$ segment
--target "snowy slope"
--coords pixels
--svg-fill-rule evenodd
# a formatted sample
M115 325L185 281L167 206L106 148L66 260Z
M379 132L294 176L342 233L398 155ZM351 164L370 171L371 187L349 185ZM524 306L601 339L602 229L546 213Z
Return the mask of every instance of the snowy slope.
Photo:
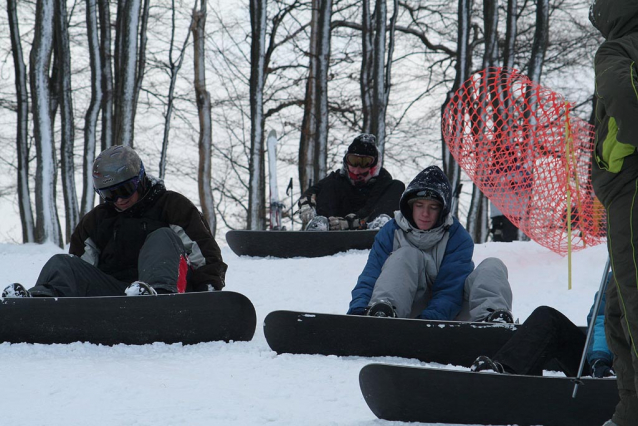
M361 367L372 361L411 365L426 365L417 361L394 358L345 358L319 356L277 355L266 344L261 327L266 313L279 308L344 314L350 299L350 292L367 258L367 251L356 251L318 259L265 259L238 257L223 246L224 259L228 264L227 289L245 294L253 301L259 317L254 341L237 343L210 343L191 346L165 345L103 347L88 344L54 345L0 344L0 358L3 364L0 389L0 425L65 425L151 425L156 426L189 425L341 425L348 426L403 425L408 424L377 420L365 403L358 386L358 374ZM603 245L573 254L573 290L567 290L567 260L532 242L477 244L474 259L476 263L489 256L499 256L508 266L514 294L514 315L522 321L540 304L558 308L579 325L583 324L602 276L607 254ZM0 265L5 272L3 285L16 281L31 286L45 261L60 250L52 245L0 245Z

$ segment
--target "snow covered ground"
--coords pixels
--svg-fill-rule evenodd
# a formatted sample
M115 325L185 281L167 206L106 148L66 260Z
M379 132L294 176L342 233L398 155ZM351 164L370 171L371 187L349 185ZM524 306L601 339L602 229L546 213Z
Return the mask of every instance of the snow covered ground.
M157 344L137 347L123 345L108 347L85 344L56 345L0 344L0 357L3 367L0 376L0 424L9 426L136 425L170 426L177 425L332 425L355 426L408 425L404 423L379 421L368 408L358 387L358 373L363 366L373 361L407 365L427 365L415 360L392 358L374 358L295 355L278 355L269 349L262 331L263 318L272 310L285 309L333 313L345 313L350 299L350 292L367 259L368 251L355 251L317 259L266 259L238 257L226 246L221 247L228 266L227 289L248 295L256 307L258 319L257 331L252 342L230 343L210 343L191 346ZM476 263L489 256L499 256L508 266L514 294L514 314L522 322L538 305L548 305L559 309L580 326L584 323L602 276L607 254L603 245L581 251L573 255L573 290L568 290L568 261L533 242L477 244L474 259ZM60 250L54 246L0 244L0 266L4 272L2 286L15 281L31 286L45 261Z

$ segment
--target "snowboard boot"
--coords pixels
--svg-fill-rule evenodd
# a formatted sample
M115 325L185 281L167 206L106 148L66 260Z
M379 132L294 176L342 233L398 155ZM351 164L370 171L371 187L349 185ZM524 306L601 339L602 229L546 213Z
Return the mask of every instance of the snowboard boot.
M370 230L374 230L381 229L385 224L391 220L391 217L385 214L382 214L376 218L367 225L367 229Z
M128 296L138 296L153 295L157 295L156 290L148 284L144 282L140 281L135 281L130 285L126 288L125 293Z
M368 309L367 314L368 316L381 317L395 318L397 316L393 306L390 302L383 300L375 303Z
M610 419L611 420L606 421L602 426L620 426L614 422Z
M305 229L307 231L329 231L329 223L328 219L324 216L315 216L308 224Z
M506 372L503 367L500 363L494 361L490 358L486 356L479 356L473 363L470 368L470 371L475 372L490 371L502 374Z
M5 288L2 292L1 297L4 298L17 298L32 297L28 290L20 283L13 283Z
M513 317L510 311L502 309L492 310L491 311L484 320L484 322L497 323L510 323L510 324L514 323Z

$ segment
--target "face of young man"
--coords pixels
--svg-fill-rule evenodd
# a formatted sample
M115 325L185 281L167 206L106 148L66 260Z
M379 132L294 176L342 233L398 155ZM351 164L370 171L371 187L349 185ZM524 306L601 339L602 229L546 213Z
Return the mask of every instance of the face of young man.
M439 201L426 199L428 200L418 200L412 204L413 219L416 225L419 230L429 230L434 227L438 220L442 210L442 205Z
M127 198L118 198L114 203L114 205L118 211L124 211L128 209L134 205L139 201L140 195L138 191L135 191L131 197Z
M356 167L348 164L348 169L349 177L354 186L362 186L366 184L370 180L371 176L370 172L371 168L369 167Z

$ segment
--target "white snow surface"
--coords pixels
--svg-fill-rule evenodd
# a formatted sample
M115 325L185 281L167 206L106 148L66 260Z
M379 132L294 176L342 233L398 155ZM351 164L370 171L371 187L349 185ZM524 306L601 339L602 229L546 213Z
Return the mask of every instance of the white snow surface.
M358 386L358 373L363 366L372 362L447 368L461 368L398 358L375 358L277 354L269 348L263 334L263 319L270 311L282 309L345 314L350 300L350 292L367 259L368 251L355 251L314 259L286 259L237 257L227 246L221 246L224 259L229 266L226 290L243 293L251 299L257 311L257 328L253 341L232 343L215 342L189 346L157 344L142 346L121 345L110 347L79 343L63 345L0 344L0 358L3 364L0 391L0 425L95 426L140 425L333 425L356 426L408 425L404 423L378 420L366 405ZM573 289L568 291L568 260L532 242L476 244L474 259L476 264L488 256L500 257L508 267L514 295L514 316L522 322L537 306L548 305L559 309L578 325L583 325L601 279L607 255L604 244L574 253L572 264ZM50 256L61 251L54 246L0 244L0 260L6 285L19 281L28 288L33 285L42 266Z

